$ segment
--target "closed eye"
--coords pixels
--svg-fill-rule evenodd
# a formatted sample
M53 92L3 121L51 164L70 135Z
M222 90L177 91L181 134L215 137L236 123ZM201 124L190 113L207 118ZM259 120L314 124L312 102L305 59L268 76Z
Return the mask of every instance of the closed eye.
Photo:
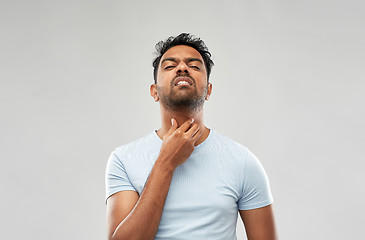
M199 70L201 69L197 66L191 66L189 67L194 68L198 70Z
M174 68L174 66L167 66L163 69L169 69Z

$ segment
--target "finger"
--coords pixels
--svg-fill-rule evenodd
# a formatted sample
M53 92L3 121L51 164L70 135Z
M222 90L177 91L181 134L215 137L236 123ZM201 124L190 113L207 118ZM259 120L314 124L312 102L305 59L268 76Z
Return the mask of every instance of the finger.
M193 125L191 127L186 133L189 137L191 139L198 130L200 129L200 125L195 123L193 123Z
M171 124L170 128L167 133L166 135L169 136L177 129L177 125L178 125L175 119L173 118L171 118Z
M194 120L195 119L191 118L187 120L179 127L180 130L185 133L189 128L194 121Z
M199 128L195 134L195 136L194 134L191 138L191 141L194 143L200 138L202 134L202 130Z

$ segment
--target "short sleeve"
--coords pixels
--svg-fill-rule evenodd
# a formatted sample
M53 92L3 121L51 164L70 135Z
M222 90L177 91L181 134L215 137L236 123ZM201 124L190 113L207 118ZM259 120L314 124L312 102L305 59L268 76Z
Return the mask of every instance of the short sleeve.
M251 151L247 149L246 161L244 169L243 182L240 196L238 202L238 210L247 210L259 208L269 205L273 202L273 200L267 175L263 167L260 162L257 158Z
M131 190L136 191L136 190L131 183L129 179L126 171L124 166L122 162L118 157L115 152L112 152L108 160L106 168L105 181L106 190L106 194L105 201L112 195L118 192L126 190Z

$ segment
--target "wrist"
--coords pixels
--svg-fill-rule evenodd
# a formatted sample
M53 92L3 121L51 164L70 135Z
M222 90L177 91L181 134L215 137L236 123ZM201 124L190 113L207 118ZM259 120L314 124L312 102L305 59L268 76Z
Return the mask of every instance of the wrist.
M164 172L168 174L173 174L176 168L176 166L173 166L167 158L160 156L159 156L156 161L154 165L154 169L155 168L160 171Z

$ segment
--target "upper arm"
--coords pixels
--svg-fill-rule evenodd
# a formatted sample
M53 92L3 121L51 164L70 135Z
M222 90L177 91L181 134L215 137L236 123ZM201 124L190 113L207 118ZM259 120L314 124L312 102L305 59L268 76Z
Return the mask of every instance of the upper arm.
M111 196L107 199L106 221L106 225L108 237L109 240L111 237L120 223L125 219L132 210L136 204L139 198L139 194L135 191L126 190L126 191L117 192Z
M265 170L259 160L251 151L247 149L246 154L246 159L244 168L241 174L243 178L241 180L241 190L240 195L238 201L238 210L247 210L260 208L268 205L272 204L273 200L272 196L268 177Z
M248 240L277 240L277 235L275 227L272 205L269 205L264 207L250 210L239 210L240 215L244 224Z

